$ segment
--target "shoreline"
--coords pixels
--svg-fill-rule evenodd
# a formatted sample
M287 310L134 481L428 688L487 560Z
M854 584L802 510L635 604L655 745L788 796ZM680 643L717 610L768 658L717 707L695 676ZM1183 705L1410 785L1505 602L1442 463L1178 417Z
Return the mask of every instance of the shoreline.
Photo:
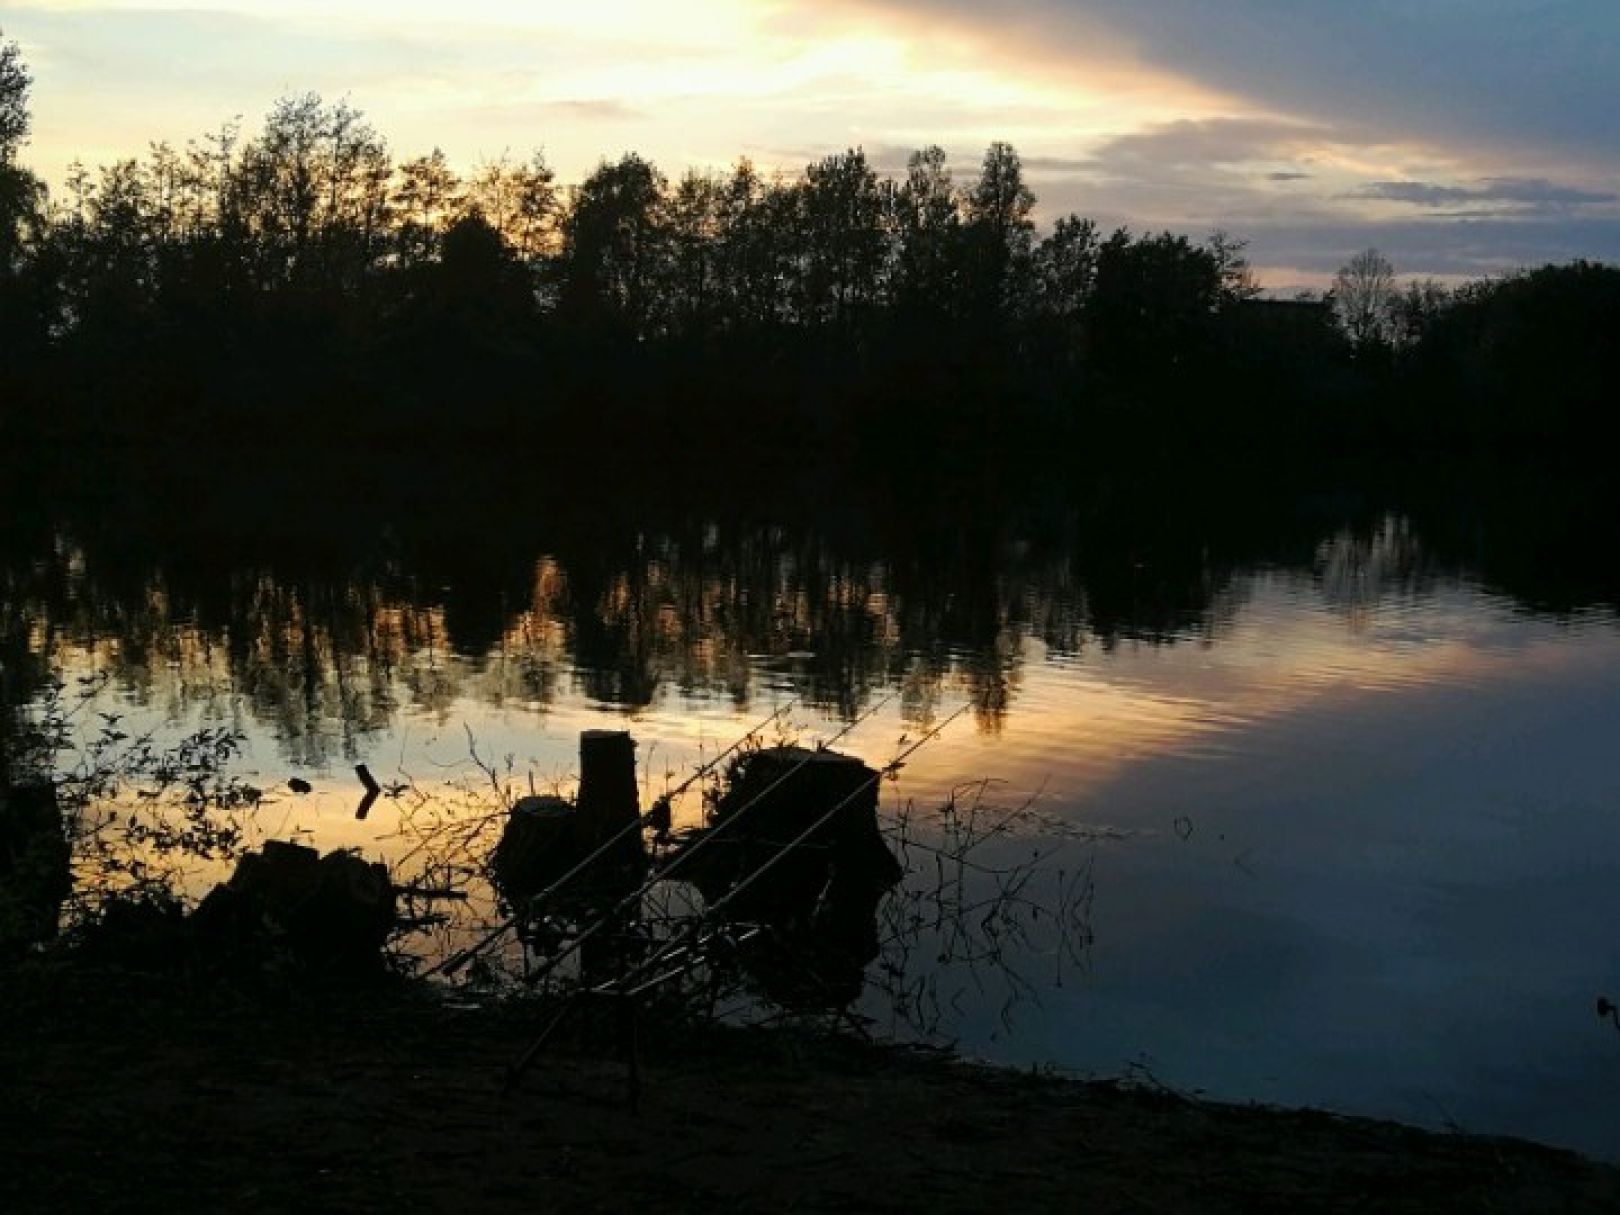
M1016 1071L933 1052L778 1029L678 1028L644 1019L637 1112L617 1036L597 1017L552 1045L509 1093L501 1081L545 1019L531 1002L456 1007L407 982L375 991L259 997L123 975L17 973L0 986L0 1206L9 1211L287 1209L294 1205L336 1211L511 1209L616 1210L653 1201L664 1209L966 1211L1021 1204L1037 1209L1249 1211L1258 1210L1620 1210L1620 1169L1525 1141L1441 1133L1318 1111L1214 1103L1132 1085Z

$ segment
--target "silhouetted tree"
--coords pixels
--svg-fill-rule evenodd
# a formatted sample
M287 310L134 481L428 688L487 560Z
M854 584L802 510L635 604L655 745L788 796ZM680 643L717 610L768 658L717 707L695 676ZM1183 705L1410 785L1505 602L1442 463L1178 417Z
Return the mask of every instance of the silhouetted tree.
M1394 309L1398 294L1393 266L1377 249L1368 248L1350 259L1337 273L1331 292L1336 314L1353 346L1361 352L1388 345L1392 341Z
M774 329L787 321L790 311L788 289L794 260L793 235L795 201L790 190L763 180L747 158L739 161L725 185L720 199L719 274L725 309L734 328L753 333Z
M1172 378L1195 364L1210 348L1223 290L1221 266L1215 253L1171 232L1134 239L1122 228L1103 241L1097 255L1096 281L1086 314L1093 362L1116 380L1134 379L1150 384Z
M18 46L0 36L0 342L18 351L39 345L45 333L46 298L51 284L36 274L25 274L25 254L38 243L44 230L46 193L42 182L16 162L31 127L28 100L32 80L22 61Z
M667 278L660 290L667 316L665 326L671 332L692 337L706 336L714 330L722 310L720 256L725 180L713 174L690 170L682 178L667 203Z
M925 320L956 308L959 285L957 281L961 228L961 207L942 148L931 146L909 155L905 180L899 185L894 194L896 258L893 288L894 305L903 316Z
M1578 442L1585 450L1602 451L1620 428L1613 401L1620 373L1620 267L1580 261L1471 284L1454 293L1450 306L1437 316L1411 359L1431 396L1443 391L1458 400L1457 435L1499 441Z
M328 105L312 93L282 99L275 105L260 135L243 149L231 178L229 207L251 242L258 286L271 288L289 286L329 293L356 290L387 249L390 164L386 146L358 111L343 102Z
M1451 295L1445 286L1431 279L1413 281L1392 300L1390 311L1390 333L1392 344L1399 349L1411 349L1421 345L1432 331L1451 303Z
M1598 424L1610 342L1590 321L1610 309L1608 267L1558 267L1452 293L1429 281L1398 290L1390 263L1372 249L1349 260L1322 306L1259 300L1242 242L1217 231L1200 244L1175 234L1101 236L1092 220L1069 214L1037 241L1031 194L1015 149L994 142L970 186L958 188L938 146L912 153L901 181L881 178L860 148L825 156L797 174L765 178L745 159L726 174L689 172L674 186L634 153L601 165L565 196L542 157L486 164L464 179L438 150L395 166L385 143L355 108L305 93L280 99L251 139L232 125L182 148L156 143L144 157L70 171L64 199L50 211L42 185L17 162L28 131L28 77L15 44L0 40L0 329L7 380L71 383L75 408L51 412L94 434L116 413L130 432L188 432L187 416L245 434L271 420L294 433L328 425L338 400L354 434L435 392L464 375L509 398L490 418L540 417L531 396L623 402L638 420L681 419L684 432L726 433L742 416L803 434L806 421L873 451L926 429L939 445L969 451L1060 418L1084 421L1146 401L1176 428L1304 436L1309 428L1371 440L1561 434ZM531 373L542 350L557 370L543 381ZM771 384L771 410L741 398ZM1332 405L1298 409L1307 393Z
M0 164L11 164L27 139L31 124L28 97L32 79L22 60L20 49L14 41L5 40L0 29Z
M16 44L5 40L0 30L0 276L14 271L20 254L24 228L37 219L41 200L41 186L34 177L16 163L17 156L26 142L30 128L28 94L32 83Z
M1034 248L1032 259L1033 284L1036 321L1050 350L1047 357L1064 358L1073 363L1083 353L1085 312L1095 289L1100 248L1096 224L1073 214L1058 219L1052 232Z
M1233 237L1221 228L1210 234L1205 246L1214 259L1221 286L1222 305L1232 305L1256 298L1261 290L1256 280L1246 255L1248 242Z
M876 308L882 296L888 245L886 223L890 210L887 184L880 182L861 149L853 149L807 166L802 187L798 192L804 260L800 281L800 315L809 326L830 325L846 328Z
M391 224L399 256L406 265L427 261L437 256L440 241L446 230L462 212L464 205L463 184L450 168L442 151L436 147L429 155L405 162L398 167L389 198Z
M558 310L564 319L572 324L633 339L648 337L665 250L664 178L652 164L631 153L614 163L603 162L575 191L571 207L563 225L563 245L558 264L559 283Z
M404 307L401 328L406 344L401 355L414 361L440 361L451 355L450 367L476 366L521 353L534 320L535 302L527 270L494 227L479 215L465 215L450 224L441 238L438 257L411 267L410 295Z
M1011 145L996 141L986 151L978 180L966 196L964 207L964 263L968 309L975 318L993 320L1020 315L1028 300L1026 292L1034 225L1030 217L1036 199L1023 180L1021 159Z
M554 172L538 151L527 162L512 164L505 157L485 165L466 185L466 206L475 211L500 233L508 248L531 268L536 268L542 258L555 252L558 241L557 227L559 204Z

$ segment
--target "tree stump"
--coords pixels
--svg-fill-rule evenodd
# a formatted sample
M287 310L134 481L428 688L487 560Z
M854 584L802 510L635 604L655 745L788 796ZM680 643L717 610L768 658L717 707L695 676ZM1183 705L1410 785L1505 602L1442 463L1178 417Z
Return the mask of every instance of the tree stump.
M610 864L644 865L646 857L641 831L632 829L640 822L639 795L635 770L634 742L629 732L598 730L583 731L580 738L581 781L577 803L576 828L580 842L591 851L618 837L604 861Z

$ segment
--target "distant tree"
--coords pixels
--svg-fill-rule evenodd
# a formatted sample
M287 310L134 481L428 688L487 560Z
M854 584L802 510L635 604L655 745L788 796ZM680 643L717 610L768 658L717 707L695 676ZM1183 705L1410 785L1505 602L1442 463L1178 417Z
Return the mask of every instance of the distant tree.
M0 166L9 166L14 162L18 153L27 140L31 125L28 96L33 81L22 60L20 49L15 42L6 40L0 30Z
M1205 246L1214 258L1221 285L1221 300L1223 305L1233 305L1257 297L1261 290L1246 254L1248 242L1236 239L1222 229L1217 229L1210 235Z
M544 257L556 251L559 201L554 172L547 163L543 153L536 152L527 162L511 163L504 157L484 166L466 185L465 205L497 230L515 255L530 266L535 266Z
M667 205L667 239L666 280L658 291L667 314L665 326L669 331L690 336L705 335L715 328L720 301L719 261L725 179L712 173L689 170L673 190Z
M655 290L663 274L666 179L651 163L632 153L613 163L603 162L574 192L571 208L563 224L563 246L559 260L559 310L569 322L603 330L616 330L630 337L648 337L655 314Z
M1036 246L1033 255L1034 285L1040 311L1045 315L1070 320L1079 317L1095 286L1100 241L1094 221L1071 214L1060 218L1049 235Z
M1394 312L1398 294L1393 265L1376 249L1368 248L1350 259L1337 273L1331 292L1336 314L1348 338L1358 351L1387 346L1393 341Z
M535 302L526 268L515 256L498 230L479 215L464 215L447 226L440 240L436 260L412 269L415 290L405 313L405 334L417 342L416 354L447 346L460 351L481 350L489 352L517 349L534 317Z
M980 176L965 198L966 273L969 310L978 318L1004 318L1019 314L1027 301L1025 293L1034 228L1031 214L1036 199L1023 180L1021 159L1011 145L999 141L991 144L984 156Z
M1397 349L1410 350L1420 345L1428 337L1452 302L1451 294L1445 286L1431 278L1413 281L1395 297L1391 304L1390 331L1392 343Z
M1031 255L1032 277L1032 309L1027 321L1027 339L1049 367L1074 367L1083 360L1085 349L1085 313L1095 287L1100 243L1094 222L1072 214L1059 219L1050 234L1036 245Z
M751 162L741 158L724 185L719 201L718 274L722 315L734 329L753 331L775 328L789 319L788 287L794 271L793 235L797 205L792 189L762 179Z
M0 38L0 344L17 346L40 340L48 323L47 315L53 284L33 273L24 281L25 260L41 242L46 227L46 192L42 182L15 161L31 130L28 100L31 80L16 43Z
M390 161L386 145L357 110L343 102L328 105L315 93L282 98L273 108L260 135L244 147L230 179L230 209L247 238L259 286L297 286L327 293L352 292L382 258L393 236L388 227Z
M905 178L897 187L893 199L896 248L893 293L894 304L904 316L926 317L954 307L962 217L960 200L954 186L944 150L934 145L910 154Z
M15 42L6 41L0 32L0 274L12 266L20 253L23 227L38 219L44 189L35 177L16 164L16 158L27 140L31 122L28 99L32 81Z
M1468 398L1467 424L1492 427L1491 440L1577 441L1589 447L1620 437L1620 422L1613 405L1615 383L1620 383L1620 345L1613 337L1620 329L1620 266L1578 261L1469 284L1453 293L1448 306L1432 319L1411 359L1448 392Z
M1095 365L1112 376L1147 382L1171 376L1192 364L1209 349L1215 330L1215 321L1222 302L1223 283L1219 259L1209 248L1193 244L1187 237L1168 233L1133 239L1127 230L1119 229L1099 246L1095 282L1085 317Z
M882 290L887 248L886 220L890 211L887 183L881 183L862 150L854 149L826 158L807 167L801 189L797 193L801 225L798 236L805 254L800 280L801 316L807 324L845 326L875 306Z
M463 185L451 169L441 149L435 148L430 154L407 161L399 166L389 196L390 216L396 247L405 265L416 264L437 256L443 234L462 212L464 203Z

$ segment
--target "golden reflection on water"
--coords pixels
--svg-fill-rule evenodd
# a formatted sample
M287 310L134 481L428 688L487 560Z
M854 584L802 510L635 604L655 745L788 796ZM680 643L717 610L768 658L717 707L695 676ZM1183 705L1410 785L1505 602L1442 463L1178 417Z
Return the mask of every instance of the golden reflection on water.
M792 734L813 742L877 706L838 746L880 764L898 743L967 702L973 717L914 757L890 796L935 800L957 783L992 776L1069 814L1088 818L1101 791L1165 759L1202 763L1241 760L1278 743L1289 718L1307 709L1330 720L1375 700L1398 712L1402 692L1517 679L1614 651L1613 631L1587 632L1524 622L1464 585L1415 587L1411 538L1391 524L1366 541L1324 543L1314 575L1262 570L1215 591L1201 627L1157 641L1089 637L1075 628L1087 609L1057 588L1003 587L980 650L908 651L907 604L882 586L882 570L831 577L813 597L779 558L775 592L763 602L743 579L677 577L672 563L651 559L640 576L617 575L580 611L575 583L553 558L536 561L528 596L481 658L455 653L445 606L411 607L366 584L326 593L257 577L239 588L236 619L214 634L175 614L167 596L154 589L138 612L110 621L59 623L33 635L69 675L109 674L115 707L148 728L231 722L248 736L248 766L275 799L258 815L257 834L306 832L316 843L389 854L402 823L388 811L360 824L350 814L347 767L360 758L401 783L466 780L477 754L508 771L518 794L528 781L567 786L578 732L614 720L637 734L649 796L728 743L761 712L795 699ZM324 791L309 799L273 795L290 775L315 773ZM614 669L585 667L595 647Z

